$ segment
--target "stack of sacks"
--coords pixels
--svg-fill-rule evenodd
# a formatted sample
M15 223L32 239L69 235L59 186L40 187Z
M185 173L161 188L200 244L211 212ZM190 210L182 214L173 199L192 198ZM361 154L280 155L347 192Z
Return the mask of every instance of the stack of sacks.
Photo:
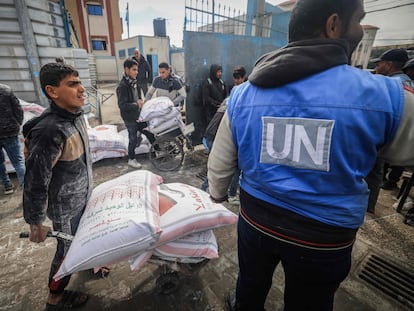
M143 253L138 254L134 257L130 258L129 262L132 270L138 270L152 255L163 260L178 262L194 263L202 261L206 258L211 259L218 257L218 248L215 236L211 229L233 224L237 222L238 217L221 204L213 203L206 192L186 184L178 183L171 183L158 186L160 207L160 224L162 231L159 239L154 246Z
M138 135L139 147L138 145L135 149L135 154L141 154L148 153L150 149L151 145L151 144L145 135L141 134L138 130L137 137ZM119 134L122 138L123 139L126 146L128 146L129 139L128 137L128 133L127 129L125 129L121 131L120 130Z
M181 112L179 108L174 106L173 102L167 97L158 97L147 101L143 106L139 118L139 122L147 122L148 124L147 129L154 134L157 134L169 129L174 128L183 128L185 125L182 120Z
M159 203L157 187L162 181L161 177L145 170L140 170L129 173L99 185L93 191L84 213L81 218L78 229L66 256L55 276L56 280L74 272L111 264L125 260L133 255L154 245L158 239L161 231L159 220Z
M119 134L117 130L117 126L113 125L100 125L93 128L89 128L88 131L89 140L92 162L95 162L105 158L110 158L123 157L127 155L127 149L124 138Z
M22 108L24 113L23 118L23 124L24 124L31 119L40 115L45 109L45 108L39 105L33 103L29 103L23 100L19 99ZM10 160L7 155L3 150L5 159L5 163L6 169L8 173L12 173L16 171L15 170ZM21 146L21 151L22 157L24 157L23 153L24 145L24 139L23 135L19 132L19 139Z
M95 188L92 195L70 248L62 264L54 278L59 279L71 273L99 266L105 266L128 259L132 270L136 270L143 266L151 256L168 261L192 263L200 262L206 258L210 259L218 257L218 251L217 242L212 229L237 223L237 216L220 204L212 203L207 193L191 186L179 183L161 184L157 187L162 178L144 170L133 172L104 183Z

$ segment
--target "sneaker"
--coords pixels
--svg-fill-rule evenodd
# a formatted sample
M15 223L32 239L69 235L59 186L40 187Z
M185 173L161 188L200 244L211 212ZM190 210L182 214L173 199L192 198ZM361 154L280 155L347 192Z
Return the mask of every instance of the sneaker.
M382 189L387 190L394 190L398 188L397 185L398 184L394 181L388 180L386 180L381 186Z
M128 165L136 169L139 169L143 166L135 159L130 160L132 159L128 160Z
M12 194L14 193L14 189L13 185L9 185L11 186L6 186L4 192L4 194Z
M239 198L236 196L229 196L228 201L231 205L239 205L240 203Z

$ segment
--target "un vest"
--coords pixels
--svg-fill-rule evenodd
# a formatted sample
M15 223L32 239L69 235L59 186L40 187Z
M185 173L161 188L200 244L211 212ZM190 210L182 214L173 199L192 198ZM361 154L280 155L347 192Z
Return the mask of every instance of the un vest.
M245 83L234 90L229 101L228 111L233 138L238 151L239 166L242 171L240 186L252 196L301 215L330 225L348 228L357 228L362 224L366 210L369 191L364 179L374 165L378 149L393 140L398 128L403 111L403 89L400 81L369 73L346 65L341 65L293 83L273 89L260 88L249 83Z

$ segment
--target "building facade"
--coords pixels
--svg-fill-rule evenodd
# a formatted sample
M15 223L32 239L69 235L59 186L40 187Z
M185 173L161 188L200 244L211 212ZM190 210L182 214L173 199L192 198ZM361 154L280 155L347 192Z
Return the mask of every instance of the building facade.
M122 20L120 16L118 1L108 0L54 0L66 9L67 16L69 24L73 25L75 40L70 40L75 42L89 53L94 55L98 82L117 81L117 74L115 52L115 42L120 41L122 36Z

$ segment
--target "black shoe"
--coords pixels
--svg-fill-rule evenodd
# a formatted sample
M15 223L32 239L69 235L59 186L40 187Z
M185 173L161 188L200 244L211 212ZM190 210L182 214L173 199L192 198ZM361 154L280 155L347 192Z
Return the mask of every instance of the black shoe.
M395 181L386 180L381 186L382 189L387 190L393 190L398 189L397 184Z

